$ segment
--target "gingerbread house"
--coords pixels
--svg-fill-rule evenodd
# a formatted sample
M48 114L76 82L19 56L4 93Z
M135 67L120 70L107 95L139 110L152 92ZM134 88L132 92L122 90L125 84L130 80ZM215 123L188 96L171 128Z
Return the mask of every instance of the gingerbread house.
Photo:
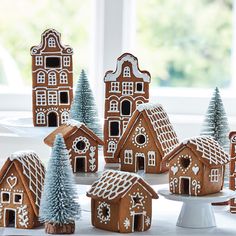
M122 135L126 128L129 120L138 105L149 101L149 85L151 78L149 72L140 70L138 64L138 59L131 54L125 53L118 58L117 62L117 66L115 71L108 71L105 75L104 81L105 83L105 97L104 130L104 156L107 163L117 163L120 161L114 157L114 153L117 147L117 143L121 135Z
M168 162L169 168L169 187L171 192L177 194L185 194L189 195L198 196L210 194L218 192L223 188L224 178L225 165L229 163L230 159L228 155L218 143L212 137L208 136L198 136L200 137L191 138L184 141L174 148L170 153L165 156L164 161Z
M34 126L58 126L64 123L69 117L69 111L73 96L73 75L72 58L73 50L71 47L62 45L60 33L53 29L47 29L42 35L41 41L40 45L31 47L32 63L32 84L33 88L32 93L32 104L33 120Z
M135 112L133 114L131 118L125 131L118 142L117 149L114 156L115 158L120 160L121 166L122 171L136 172L143 169L145 173L161 173L166 171L169 169L162 162L163 157L173 149L178 143L178 139L176 134L171 124L167 114L163 108L160 104L155 104L148 103L139 105Z
M149 229L151 225L152 213L152 199L157 199L158 195L141 177L131 173L110 170L106 170L97 181L92 184L91 189L87 192L87 196L91 198L91 215L92 225L101 229L123 233L130 233L136 231L145 231Z
M60 126L45 138L44 142L51 147L53 146L54 140L57 134L61 133L65 141L66 146L69 152L73 172L96 172L98 168L98 145L103 145L103 141L91 130L82 123L75 120L69 119L66 123Z
M23 151L14 153L7 159L0 172L0 227L12 227L24 229L30 229L40 225L38 218L40 202L44 180L45 173L45 169L38 156L34 152L28 151Z
M229 135L230 143L230 173L229 184L229 188L234 191L236 191L236 131L231 131ZM236 199L234 198L230 200L230 212L232 213L236 213Z

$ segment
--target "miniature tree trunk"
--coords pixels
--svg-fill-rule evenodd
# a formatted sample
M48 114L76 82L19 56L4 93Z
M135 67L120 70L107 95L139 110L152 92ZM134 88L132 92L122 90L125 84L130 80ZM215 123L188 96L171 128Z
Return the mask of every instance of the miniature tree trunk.
M75 230L75 223L65 224L55 224L47 222L45 224L45 232L48 234L73 234Z

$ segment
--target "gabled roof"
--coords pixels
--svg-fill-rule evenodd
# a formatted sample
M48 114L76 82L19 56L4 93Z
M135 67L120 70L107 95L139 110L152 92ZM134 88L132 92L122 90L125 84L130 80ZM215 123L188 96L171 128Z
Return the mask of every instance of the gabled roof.
M129 53L124 53L124 54L120 56L117 60L117 64L116 69L113 73L113 71L107 71L105 75L104 80L105 82L110 81L116 81L122 72L122 66L125 61L127 61L131 63L132 65L133 74L138 78L142 78L145 82L150 82L151 80L151 76L149 72L140 70L138 64L138 60L136 57Z
M41 196L43 189L45 174L45 168L44 166L35 152L31 151L19 151L21 152L16 152L12 154L11 155L7 160L3 166L0 172L0 184L4 179L5 175L12 164L14 164L24 186L31 203L32 206L36 215L38 215L41 197Z
M157 199L158 197L157 193L151 188L149 184L144 181L141 177L135 174L127 172L116 171L112 170L108 170L104 172L103 172L102 176L96 181L93 183L90 189L87 193L87 197L88 196L94 199L102 199L115 202L121 199L131 188L134 184L138 183L142 186L149 192L151 197Z
M52 147L55 139L55 136L60 133L61 133L65 141L72 135L80 130L81 130L87 134L93 139L98 142L99 145L104 145L104 143L95 133L82 123L75 120L69 119L66 123L62 125L57 128L44 139L44 142L48 145Z
M178 153L186 147L190 148L193 152L198 157L201 162L208 166L218 166L227 164L230 160L229 156L223 149L219 144L219 143L209 136L198 136L200 137L195 137L185 140L182 142L172 150L169 154L164 157L164 161L168 162Z
M61 51L62 52L66 54L73 54L73 50L70 46L66 45L63 45L61 42L61 34L57 31L54 29L46 29L41 36L41 41L39 45L31 47L31 51L30 49L31 55L35 55L40 54L41 51L45 48L47 44L46 39L49 38L50 35L53 35L55 38L59 47L60 47Z
M118 143L117 149L114 156L118 156L121 149L126 142L134 126L139 119L142 114L151 132L157 147L162 155L163 156L170 152L179 142L176 134L166 112L160 104L144 103L145 104L140 104L136 110L133 114L129 122L125 131L121 137Z

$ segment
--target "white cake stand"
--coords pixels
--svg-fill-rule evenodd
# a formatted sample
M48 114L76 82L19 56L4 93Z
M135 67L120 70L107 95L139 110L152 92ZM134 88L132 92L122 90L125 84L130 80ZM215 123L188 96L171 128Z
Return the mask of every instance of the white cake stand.
M177 221L177 226L187 228L206 228L215 227L216 225L214 213L212 208L211 203L222 202L227 201L232 198L236 197L236 192L229 190L225 189L218 193L204 196L194 196L184 195L172 194L168 189L162 189L157 192L167 199L175 201L179 201L183 202L182 208Z

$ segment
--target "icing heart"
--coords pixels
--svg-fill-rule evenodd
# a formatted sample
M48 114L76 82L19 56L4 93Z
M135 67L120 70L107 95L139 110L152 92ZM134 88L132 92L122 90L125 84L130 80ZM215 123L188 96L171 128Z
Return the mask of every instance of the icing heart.
M96 160L95 161L95 157L94 159L89 159L89 163L92 164L94 164Z
M196 176L199 170L199 167L197 166L193 166L192 168L192 172L193 171Z
M12 188L16 185L17 181L17 177L15 176L10 176L7 178L7 182L10 187L11 188Z
M90 149L91 152L94 152L96 148L95 146L91 146Z
M176 166L172 166L171 168L171 172L172 171L174 175L178 172L178 167Z
M91 171L94 171L96 167L96 165L90 165L89 167Z

